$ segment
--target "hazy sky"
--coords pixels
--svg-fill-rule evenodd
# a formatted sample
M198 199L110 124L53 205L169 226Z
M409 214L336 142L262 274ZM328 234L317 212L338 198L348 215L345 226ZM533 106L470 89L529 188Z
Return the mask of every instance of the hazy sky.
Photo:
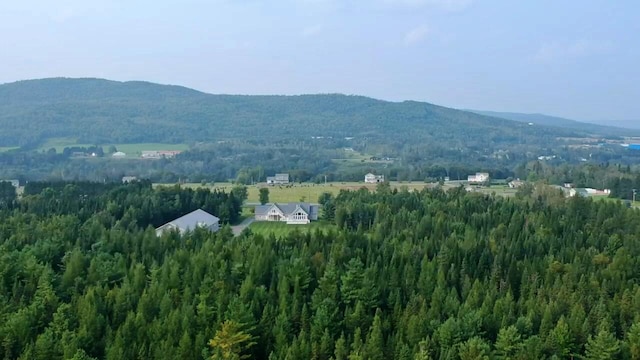
M140 80L181 85L212 93L259 94L343 93L358 94L389 100L421 100L452 107L502 111L539 112L585 120L640 119L640 1L636 0L305 0L184 0L180 1L146 0L2 0L0 7L0 83L44 77L97 77L118 80Z

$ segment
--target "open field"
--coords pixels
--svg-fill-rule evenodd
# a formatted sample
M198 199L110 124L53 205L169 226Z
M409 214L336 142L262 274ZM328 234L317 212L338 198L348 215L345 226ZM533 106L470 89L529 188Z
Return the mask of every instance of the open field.
M589 196L589 198L595 200L593 201L598 201L617 202L622 202L623 200L616 198L612 198L607 195L591 195L593 196Z
M125 152L129 156L133 156L138 157L141 153L141 151L156 150L186 150L190 147L186 144L172 144L150 143L117 144L91 144L78 143L76 139L72 138L51 138L39 147L38 151L46 151L51 148L55 148L57 152L62 152L65 147L88 147L96 145L102 146L105 153L111 145L115 146L118 151Z
M186 150L190 147L185 144L172 144L150 143L138 143L136 144L114 144L118 151L125 152L129 156L133 155L136 156L140 155L142 151L164 150L169 151L182 151ZM103 147L106 151L110 145L104 145Z
M248 190L248 203L255 203L259 202L259 189L266 186L269 190L269 202L295 202L303 200L312 203L316 202L321 194L325 192L336 194L342 189L349 190L356 190L365 187L371 190L375 190L377 184L366 184L363 182L333 182L325 184L304 183L300 184L298 183L287 186L268 186L264 184L260 184L247 186ZM212 186L208 184L204 185L196 183L180 185L184 187L217 189L222 191L229 192L234 185L230 183L216 183ZM419 190L432 185L422 182L390 182L391 188L399 188L406 187L410 190ZM175 184L153 184L156 186L160 186L164 185L171 186Z
M309 224L301 225L288 225L282 222L272 222L263 221L259 222L253 222L248 228L254 233L258 233L267 236L273 233L277 237L285 236L294 231L298 231L305 233L319 229L326 232L330 229L335 229L335 225L333 224L322 221L316 221Z
M334 163L343 163L347 162L354 163L370 163L368 164L375 163L386 164L393 163L393 160L389 159L385 160L386 159L380 159L372 160L372 155L362 153L355 151L345 151L344 154L345 156L343 158L339 158L331 159Z
M87 147L95 145L93 144L85 144L77 143L77 140L73 138L50 138L38 148L38 151L46 151L53 147L58 152L62 152L65 147L72 147L70 146L79 147Z
M19 147L0 147L0 153L3 152L5 152L13 150L19 149Z
M508 186L504 185L493 185L489 187L482 187L476 190L478 192L485 194L490 194L495 193L496 195L508 197L515 196L517 189L509 188Z

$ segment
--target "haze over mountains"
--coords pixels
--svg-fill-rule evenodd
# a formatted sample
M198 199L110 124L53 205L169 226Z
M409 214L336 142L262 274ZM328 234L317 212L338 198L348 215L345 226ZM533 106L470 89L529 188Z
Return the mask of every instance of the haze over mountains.
M81 143L124 143L147 142L182 143L236 139L256 139L274 141L285 139L305 139L313 137L357 137L386 142L446 142L448 147L469 147L517 142L544 143L557 136L580 136L596 133L610 135L620 135L624 133L619 129L575 122L536 117L538 126L531 128L521 123L526 117L500 115L496 113L478 114L415 101L389 102L358 96L348 96L340 94L281 96L213 95L178 86L160 85L141 81L121 82L98 79L51 78L23 81L0 85L0 125L5 129L0 136L0 146L22 146L42 143L46 138L63 137L75 138Z
M583 122L549 115L533 113L535 114L521 113L474 110L464 110L488 116L489 116L517 121L521 122L532 123L540 125L551 126L581 130L601 134L617 134L621 136L629 135L629 129L640 129L640 122L630 121L610 121L608 125Z

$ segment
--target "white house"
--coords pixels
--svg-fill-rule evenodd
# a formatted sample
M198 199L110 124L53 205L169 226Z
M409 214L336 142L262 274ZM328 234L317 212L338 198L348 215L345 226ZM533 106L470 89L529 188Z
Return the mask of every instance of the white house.
M122 179L122 183L130 183L138 180L136 176L123 176Z
M271 177L267 177L267 185L276 185L276 184L280 185L285 184L289 184L289 174L287 173L282 173L280 174L275 174L275 176Z
M276 203L256 206L255 211L255 221L276 221L285 222L288 224L307 224L318 219L318 210L319 206L315 204L298 202L294 203Z
M173 150L154 150L152 151L142 151L141 153L141 157L147 159L155 159L168 158L172 158L181 153L181 151Z
M518 188L524 185L525 183L525 182L518 179L517 179L508 183L509 188L516 189L514 188Z
M176 219L157 228L156 229L156 235L160 237L164 232L176 230L183 234L188 231L194 230L197 228L204 228L210 231L215 232L219 230L219 218L204 211L205 210L198 209L181 217Z
M365 175L364 183L379 183L384 182L384 175L375 175L371 173L369 173Z
M490 180L489 174L487 173L481 173L479 172L474 175L469 175L468 178L468 183L479 184L487 182Z
M119 151L112 153L112 157L117 158L122 158L126 156L126 153Z

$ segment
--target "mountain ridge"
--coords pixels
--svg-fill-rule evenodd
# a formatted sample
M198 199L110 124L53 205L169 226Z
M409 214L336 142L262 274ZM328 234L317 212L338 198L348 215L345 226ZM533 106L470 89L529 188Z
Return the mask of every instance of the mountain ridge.
M22 81L0 85L0 126L7 130L0 137L0 146L17 146L40 143L47 138L72 137L83 143L125 143L148 142L185 143L196 141L215 141L231 139L267 139L271 141L328 136L338 137L355 136L393 143L404 142L414 143L433 142L446 143L448 147L481 147L490 143L507 144L531 138L530 142L544 143L545 138L559 136L583 136L588 132L554 127L538 126L532 129L512 120L487 116L418 101L391 102L358 95L327 94L277 95L238 95L210 94L177 85L163 85L142 81L117 81L94 78L49 78ZM14 127L15 123L26 124L22 127Z

